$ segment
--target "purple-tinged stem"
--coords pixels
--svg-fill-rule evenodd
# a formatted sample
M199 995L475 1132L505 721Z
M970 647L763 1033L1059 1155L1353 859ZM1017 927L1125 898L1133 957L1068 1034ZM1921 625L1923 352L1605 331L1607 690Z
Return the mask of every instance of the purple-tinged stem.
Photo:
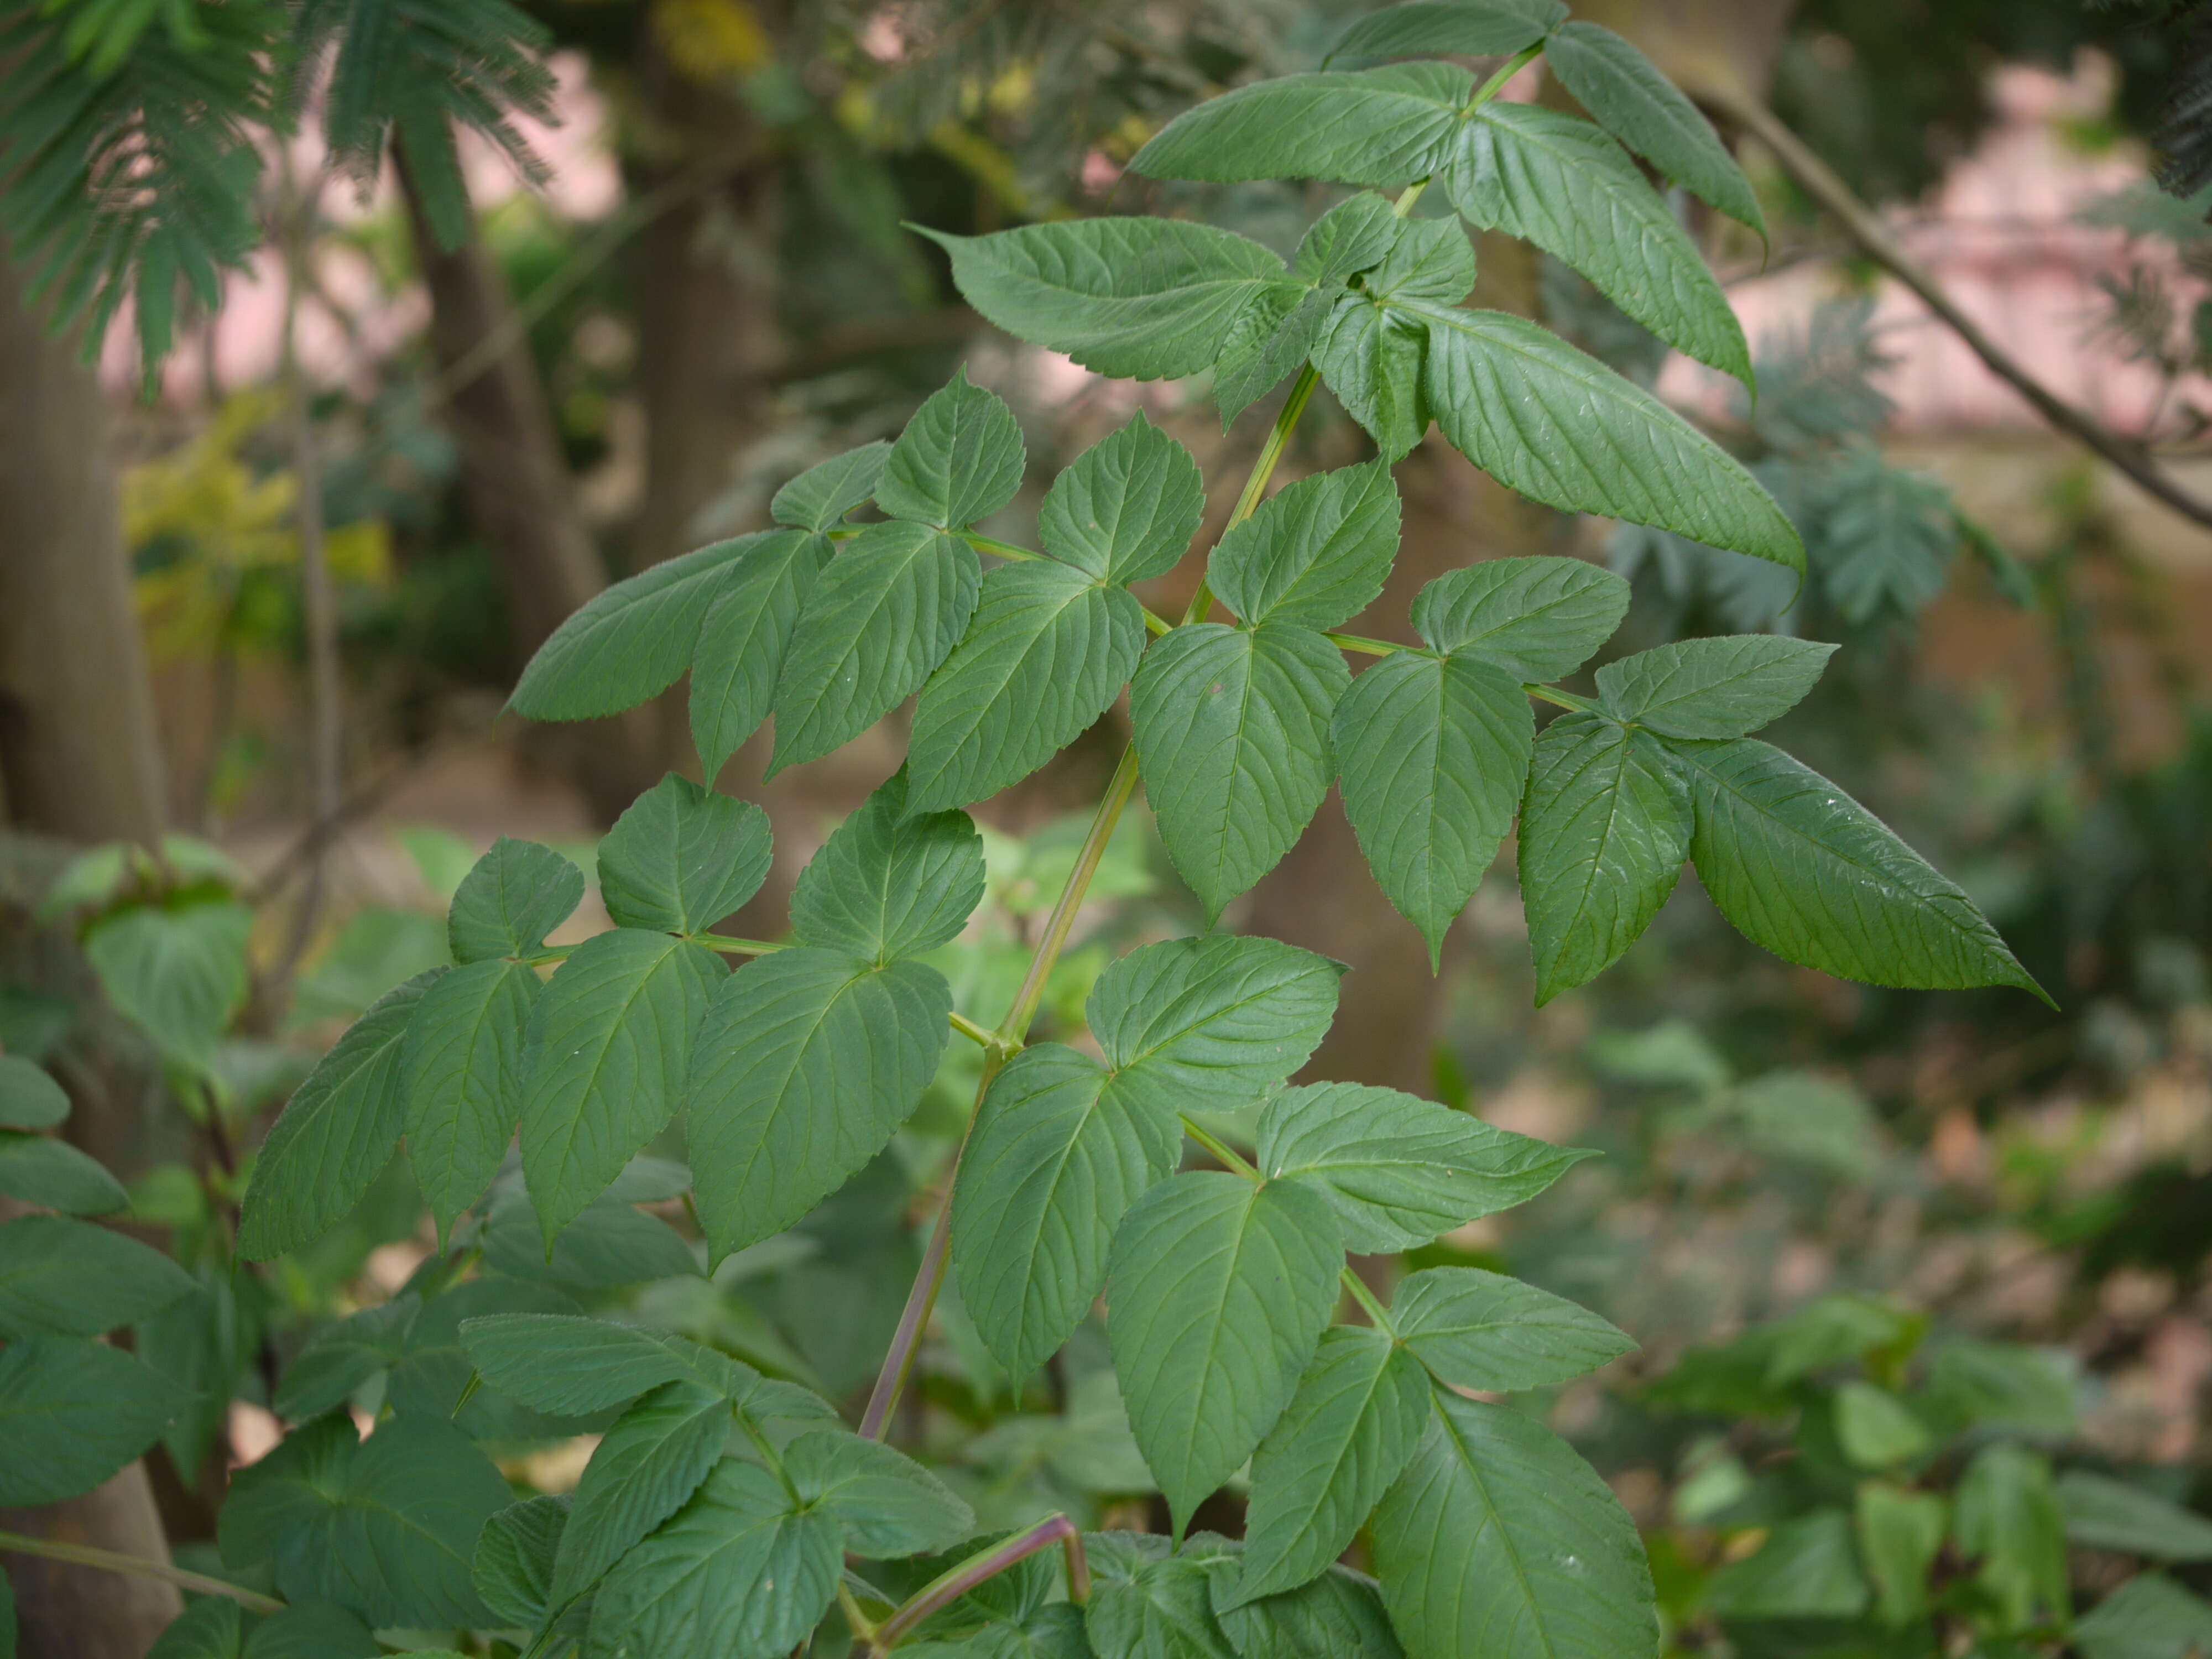
M869 1650L872 1656L883 1656L932 1615L982 1583L1030 1556L1060 1543L1066 1548L1070 1599L1079 1606L1088 1601L1090 1577L1079 1528L1064 1515L1056 1514L958 1565L919 1591L878 1627Z

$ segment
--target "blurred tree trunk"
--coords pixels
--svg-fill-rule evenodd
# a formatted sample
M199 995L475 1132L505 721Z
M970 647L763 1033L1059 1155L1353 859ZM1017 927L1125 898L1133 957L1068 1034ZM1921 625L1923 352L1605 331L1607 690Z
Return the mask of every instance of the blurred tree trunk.
M9 824L76 842L157 840L165 817L158 730L132 599L100 389L72 338L52 337L23 291L22 276L0 245L0 359L9 378L0 404L0 790ZM182 1604L178 1590L166 1584L12 1556L5 1563L16 1600L23 1651L35 1659L138 1659ZM89 1495L29 1511L0 1511L0 1528L167 1561L167 1549L143 1464L134 1463ZM125 1102L77 1097L70 1136L128 1175L134 1172Z
M758 434L768 415L781 343L776 288L781 169L757 116L731 91L696 80L672 62L648 20L636 60L641 102L656 123L625 167L633 200L671 185L685 169L710 169L711 178L651 222L636 240L631 269L638 336L637 385L646 422L646 493L630 544L633 569L685 553L732 526L702 524L702 512L730 488L741 447ZM720 775L726 789L765 805L780 826L800 804L791 775L764 783L771 737L765 729L739 750ZM730 926L769 937L781 931L805 837L779 835L777 857L767 883ZM665 698L665 753L688 754L684 703Z
M166 817L157 726L131 588L100 392L91 369L79 361L75 341L50 337L22 292L22 276L0 248L0 361L8 366L8 387L0 399L0 773L9 821L70 840L155 842Z
M491 552L512 638L514 672L567 617L605 586L605 567L577 504L547 395L503 277L474 229L458 248L444 249L428 224L418 188L403 152L393 151L417 258L432 303L430 333L434 357L442 375L465 374L450 392L442 413L460 455L464 493L471 518ZM532 729L532 742L575 779L602 822L609 822L660 774L657 724L645 710L604 720Z
M1418 931L1390 907L1370 875L1334 789L1303 839L1255 891L1245 926L1352 964L1343 983L1340 1017L1307 1071L1310 1076L1384 1085L1427 1094L1441 992ZM1397 471L1405 504L1404 544L1389 586L1373 608L1346 626L1356 632L1411 641L1407 608L1419 587L1449 569L1488 558L1566 550L1560 542L1563 520L1481 476L1433 434ZM1764 93L1795 0L1578 0L1577 14L1629 36L1675 78L1692 85L1720 82ZM1475 304L1534 317L1538 312L1538 261L1532 249L1498 235L1481 236ZM1561 100L1555 85L1547 83L1545 102Z

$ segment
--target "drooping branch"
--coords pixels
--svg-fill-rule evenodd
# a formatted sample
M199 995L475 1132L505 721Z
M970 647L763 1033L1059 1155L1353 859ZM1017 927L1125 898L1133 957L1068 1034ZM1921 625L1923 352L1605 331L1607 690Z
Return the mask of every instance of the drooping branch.
M2092 415L2055 393L1979 327L1927 270L1911 256L1878 216L1770 109L1748 94L1717 82L1691 88L1697 100L1765 144L1791 178L1835 218L1861 250L1907 287L1996 375L2016 391L2048 423L2111 464L2153 497L2193 522L2212 528L2212 503L2190 492L2162 469L2142 445L2111 430Z

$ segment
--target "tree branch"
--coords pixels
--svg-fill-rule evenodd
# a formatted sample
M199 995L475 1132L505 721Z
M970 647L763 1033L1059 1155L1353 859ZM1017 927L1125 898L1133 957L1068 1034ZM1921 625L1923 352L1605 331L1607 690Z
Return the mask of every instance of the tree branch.
M2157 500L2188 520L2212 528L2212 504L2190 492L2161 469L2141 444L2112 431L2090 414L2055 394L1979 327L1897 240L1881 219L1771 110L1747 93L1714 82L1691 88L1696 99L1765 143L1790 177L1838 222L1862 251L1905 285L1996 374L2021 395L2047 422L2106 460Z

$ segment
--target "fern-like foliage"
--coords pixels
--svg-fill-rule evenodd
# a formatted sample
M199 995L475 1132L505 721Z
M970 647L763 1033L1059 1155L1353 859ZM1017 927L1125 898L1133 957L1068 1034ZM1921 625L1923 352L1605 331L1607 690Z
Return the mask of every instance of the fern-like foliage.
M111 0L84 0L72 5L16 8L0 21L0 220L15 258L31 268L33 295L52 294L51 319L57 328L83 321L88 357L126 295L134 298L144 362L149 376L172 343L179 278L209 307L220 302L220 270L240 264L258 238L252 191L261 167L250 132L270 112L269 65L280 54L282 11L261 0L164 0L160 7L118 7Z
M301 105L326 57L331 59L324 127L333 161L367 188L374 182L390 139L401 146L418 185L433 231L447 248L459 245L470 225L470 206L455 146L455 125L473 128L496 143L526 179L543 184L548 171L513 123L516 113L550 121L555 81L539 56L549 35L543 27L505 0L305 0L298 14L293 105Z
M1735 629L1870 629L1909 623L1946 585L1951 557L1963 542L1992 566L2001 586L2016 599L2023 591L2016 567L1985 535L1963 519L1948 488L1933 478L1892 465L1875 441L1895 409L1875 380L1891 362L1872 324L1872 303L1863 299L1820 307L1802 329L1765 342L1757 363L1760 396L1755 409L1741 410L1741 441L1750 469L1772 493L1805 538L1815 579L1793 609L1798 590L1789 572L1658 529L1623 523L1609 543L1610 561L1620 574L1644 581L1679 618L1701 608L1717 626ZM1583 320L1577 327L1603 353L1603 327ZM1556 316L1567 289L1547 288Z

